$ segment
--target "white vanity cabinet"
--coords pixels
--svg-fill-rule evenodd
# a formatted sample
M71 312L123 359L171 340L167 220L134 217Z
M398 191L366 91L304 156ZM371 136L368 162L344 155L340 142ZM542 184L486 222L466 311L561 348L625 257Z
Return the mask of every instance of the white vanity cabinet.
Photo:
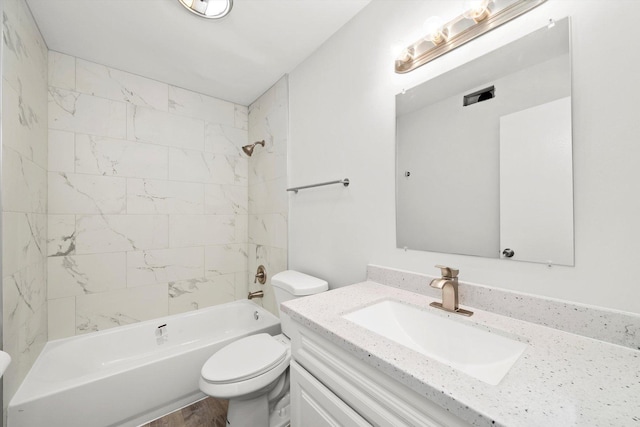
M296 323L292 337L291 388L292 410L292 427L356 426L377 426L466 427L470 425L439 406L350 354L329 341L308 329Z
M328 389L320 382L294 361L290 364L292 408L296 408L292 412L292 426L316 427L333 426L360 426L364 427L372 425Z

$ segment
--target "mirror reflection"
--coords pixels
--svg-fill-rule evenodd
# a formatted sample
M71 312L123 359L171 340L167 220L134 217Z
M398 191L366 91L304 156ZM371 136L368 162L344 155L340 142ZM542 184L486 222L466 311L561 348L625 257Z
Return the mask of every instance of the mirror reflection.
M403 248L573 266L573 204L571 118L571 72L569 19L565 18L396 96L397 207L397 246Z

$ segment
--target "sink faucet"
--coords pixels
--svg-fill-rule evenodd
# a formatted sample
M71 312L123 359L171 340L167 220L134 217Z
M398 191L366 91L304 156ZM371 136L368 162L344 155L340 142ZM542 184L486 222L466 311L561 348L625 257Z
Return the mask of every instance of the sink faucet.
M430 282L430 286L442 290L442 303L437 302L433 302L429 305L437 308L466 316L470 316L474 313L458 307L458 276L459 270L437 264L436 267L441 269L441 278L435 279Z

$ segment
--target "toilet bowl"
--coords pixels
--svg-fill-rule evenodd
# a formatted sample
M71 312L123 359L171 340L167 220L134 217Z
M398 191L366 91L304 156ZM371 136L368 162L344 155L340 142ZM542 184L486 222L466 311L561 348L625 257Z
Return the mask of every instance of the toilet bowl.
M228 415L228 426L262 426L279 427L288 425L289 420L288 403L288 379L287 372L291 356L289 340L283 335L273 336L263 333L241 339L226 346L210 357L203 367L199 383L201 391L210 396L230 400ZM270 414L270 406L275 408L281 399L280 406L270 419L265 418Z
M226 346L211 356L202 368L199 383L201 391L209 396L229 400L227 423L228 427L286 427L290 420L289 401L289 364L291 356L291 347L287 334L290 330L290 318L285 314L280 312L283 335L271 336L264 333L245 337ZM294 271L289 270L273 275L271 282L274 289L278 310L281 302L326 291L329 285L326 281Z

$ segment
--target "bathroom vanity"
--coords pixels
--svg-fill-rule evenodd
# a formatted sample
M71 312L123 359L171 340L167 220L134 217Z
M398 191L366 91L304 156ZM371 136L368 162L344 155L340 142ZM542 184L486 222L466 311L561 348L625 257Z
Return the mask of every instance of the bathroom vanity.
M537 426L634 425L640 421L640 357L635 336L640 324L640 317L624 314L625 318L616 318L620 313L584 313L576 306L574 314L581 324L587 316L597 316L603 325L621 323L626 342L615 343L589 338L552 327L472 307L473 316L466 318L429 307L437 298L369 281L306 298L284 303L281 309L292 318L296 327L292 338L291 389L293 426L352 425L411 426ZM416 310L463 328L471 328L523 346L500 378L481 378L473 372L473 365L480 366L480 371L490 370L513 354L503 355L503 344L492 344L497 354L483 353L483 342L458 338L458 332L441 335L433 356L405 340L392 330L405 320L378 315L378 326L389 322L387 330L356 322L353 313L366 313L363 309L384 305L389 303L412 312ZM427 320L412 330L405 325L407 334L419 342L420 328L426 335L436 322ZM447 349L437 350L437 346L455 348L447 357ZM510 300L500 295L494 304ZM549 316L559 318L560 314L549 312ZM424 288L430 282L424 277Z
M291 365L292 426L320 426L329 425L362 426L377 425L400 426L404 425L461 427L470 425L441 407L368 364L304 326L298 325L296 335L293 341L293 350L294 360Z

